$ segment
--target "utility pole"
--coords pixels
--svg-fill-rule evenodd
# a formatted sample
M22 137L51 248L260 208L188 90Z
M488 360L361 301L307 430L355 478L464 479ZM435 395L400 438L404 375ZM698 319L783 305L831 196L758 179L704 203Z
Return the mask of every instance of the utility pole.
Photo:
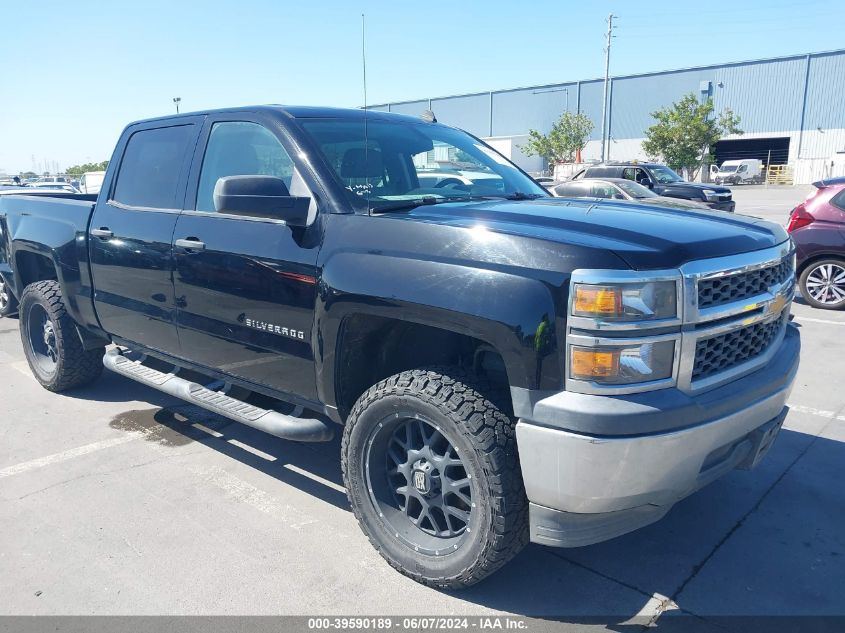
M607 115L608 92L609 86L609 70L611 43L613 27L613 20L616 16L610 13L607 20L608 28L606 35L605 62L605 68L604 85L602 107L601 136L601 154L600 158L603 163L606 157L606 137Z

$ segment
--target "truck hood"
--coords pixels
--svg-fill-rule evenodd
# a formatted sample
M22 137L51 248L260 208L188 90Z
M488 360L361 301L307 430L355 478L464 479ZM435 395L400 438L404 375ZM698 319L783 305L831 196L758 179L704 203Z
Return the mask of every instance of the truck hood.
M560 244L607 250L616 254L633 268L638 270L675 268L689 261L737 254L772 247L788 239L785 230L778 225L760 219L712 210L676 209L617 201L585 202L569 199L542 198L528 201L489 201L466 203L448 203L419 207L402 216L408 220L463 227L484 226L488 231L543 240Z

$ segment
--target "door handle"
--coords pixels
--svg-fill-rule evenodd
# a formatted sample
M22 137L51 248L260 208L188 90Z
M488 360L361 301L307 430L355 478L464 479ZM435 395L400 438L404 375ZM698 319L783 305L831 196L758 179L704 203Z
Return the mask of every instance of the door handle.
M175 246L181 248L191 251L197 251L204 250L206 246L205 243L193 237L182 239L177 239L174 243Z
M89 232L93 237L97 237L103 239L113 238L113 232L106 227L102 227L98 229L93 229Z

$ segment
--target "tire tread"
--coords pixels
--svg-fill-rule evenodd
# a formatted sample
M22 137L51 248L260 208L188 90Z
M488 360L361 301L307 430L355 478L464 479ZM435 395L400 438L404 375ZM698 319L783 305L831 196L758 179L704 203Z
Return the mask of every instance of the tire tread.
M495 394L495 389L485 380L460 368L436 366L402 372L377 383L365 392L354 405L347 422L342 445L342 467L345 485L350 489L347 443L350 432L364 410L374 402L388 395L416 395L433 404L468 434L477 451L486 457L481 461L493 499L491 532L474 563L452 576L428 577L414 570L406 569L386 555L382 547L365 529L362 515L353 503L353 511L360 526L376 550L398 571L422 584L443 589L461 589L475 584L507 563L528 543L528 505L524 490L519 462L513 421L483 394Z
M79 337L75 331L74 322L65 308L60 284L53 280L34 282L25 288L20 301L22 307L31 300L41 303L47 312L55 328L61 362L56 374L51 380L45 381L33 370L35 376L46 390L59 392L86 385L97 379L103 371L102 360L105 348L85 350ZM25 319L22 312L20 329L24 347L28 346Z

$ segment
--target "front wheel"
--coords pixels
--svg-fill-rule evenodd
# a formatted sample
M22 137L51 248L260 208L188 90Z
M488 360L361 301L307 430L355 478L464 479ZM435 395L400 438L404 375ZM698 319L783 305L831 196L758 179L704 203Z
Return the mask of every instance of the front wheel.
M41 281L27 286L22 294L20 304L20 329L24 352L32 372L41 385L50 391L58 392L87 384L98 378L103 369L102 360L104 353L103 347L92 350L85 350L71 318L66 311L59 282L53 281Z
M399 571L421 583L440 588L462 588L475 584L514 557L528 541L527 502L522 482L513 422L482 394L491 393L477 379L456 368L410 370L388 378L365 392L355 404L345 427L343 439L343 473L349 499L362 530L385 559Z
M800 290L803 298L812 306L824 309L845 309L845 260L833 259L825 259L811 264L805 268L801 274L799 281Z

